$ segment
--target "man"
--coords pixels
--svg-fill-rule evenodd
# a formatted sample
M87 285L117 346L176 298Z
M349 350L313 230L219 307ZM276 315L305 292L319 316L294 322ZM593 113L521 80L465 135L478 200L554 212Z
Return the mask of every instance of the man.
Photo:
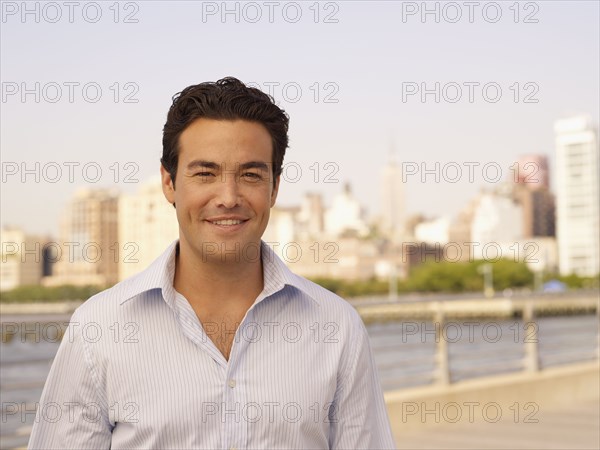
M292 273L261 239L278 194L281 169L288 142L288 118L271 97L230 77L189 87L174 97L163 132L162 185L165 198L174 205L179 225L179 238L145 271L89 299L75 311L46 382L28 447L35 448L207 448L215 449L272 448L395 448L366 330L359 315L346 301L313 283Z

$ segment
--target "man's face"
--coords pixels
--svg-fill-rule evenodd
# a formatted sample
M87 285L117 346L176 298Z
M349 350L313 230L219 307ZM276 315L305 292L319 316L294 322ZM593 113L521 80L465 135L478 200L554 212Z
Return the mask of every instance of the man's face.
M175 185L174 187L169 174L161 165L163 191L168 201L175 204L180 231L180 245L185 245L204 261L239 261L243 258L256 258L262 236L267 225L271 207L275 204L279 183L279 176L274 188L272 177L272 143L270 133L260 124L242 120L229 121L200 118L191 123L180 136L178 165Z

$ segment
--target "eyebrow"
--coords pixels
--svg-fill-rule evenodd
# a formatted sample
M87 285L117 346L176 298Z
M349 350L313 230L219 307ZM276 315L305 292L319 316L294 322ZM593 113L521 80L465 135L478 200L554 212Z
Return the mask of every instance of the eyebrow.
M268 171L268 166L266 163L258 161L251 161L246 163L240 164L240 169L244 170L247 169L254 169L252 168L260 169L266 171Z
M187 169L190 170L197 168L206 168L214 170L219 170L221 166L215 162L204 160L194 160L187 164ZM239 165L240 170L252 169L254 168L263 170L268 171L268 166L266 163L259 161L251 161Z
M188 162L187 169L189 170L197 168L207 168L215 170L219 169L219 165L213 162L204 160L194 160L189 163Z

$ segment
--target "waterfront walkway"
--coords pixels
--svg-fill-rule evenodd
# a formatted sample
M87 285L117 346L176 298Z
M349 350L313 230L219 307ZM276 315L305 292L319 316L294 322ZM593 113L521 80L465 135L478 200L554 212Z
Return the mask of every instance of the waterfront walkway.
M523 414L516 424L512 415L506 415L496 423L479 422L451 424L447 423L414 429L404 432L401 426L394 426L394 432L398 449L567 449L600 449L600 399L591 399L567 406L557 406L546 410L542 408L536 413L537 423L524 423Z

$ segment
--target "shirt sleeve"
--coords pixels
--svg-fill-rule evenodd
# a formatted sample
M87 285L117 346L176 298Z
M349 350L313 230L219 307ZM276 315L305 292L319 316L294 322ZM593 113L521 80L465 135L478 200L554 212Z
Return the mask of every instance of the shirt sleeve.
M359 323L350 345L345 366L342 370L341 380L336 391L330 413L331 431L329 441L329 449L396 449L382 390L371 348L367 331L361 319L358 318Z
M76 311L72 318L60 345L45 384L37 410L28 447L30 449L107 449L111 447L112 427L109 421L107 403L98 386L97 377L93 367L89 345L81 330L86 326L78 321Z

